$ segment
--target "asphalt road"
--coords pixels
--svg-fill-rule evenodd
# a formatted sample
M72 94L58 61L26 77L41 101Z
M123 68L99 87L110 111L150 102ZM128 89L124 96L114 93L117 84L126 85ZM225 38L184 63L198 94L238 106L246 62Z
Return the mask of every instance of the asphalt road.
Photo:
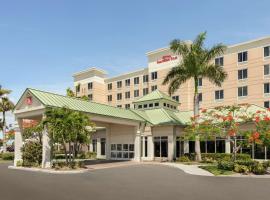
M209 177L194 176L186 174L178 169L165 166L155 165L137 165L96 170L82 174L64 175L47 174L38 172L29 172L7 169L8 164L1 163L0 166L0 199L3 200L94 200L106 199L111 200L140 200L144 199L151 200L166 200L170 199L185 200L229 200L233 199L248 200L270 200L270 179L239 178Z

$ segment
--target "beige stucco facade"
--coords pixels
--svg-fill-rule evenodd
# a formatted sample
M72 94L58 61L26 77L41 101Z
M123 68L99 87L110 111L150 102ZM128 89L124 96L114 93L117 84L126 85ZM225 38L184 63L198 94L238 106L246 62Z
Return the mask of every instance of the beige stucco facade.
M221 56L223 59L223 66L228 75L228 77L220 88L212 84L206 79L202 79L202 85L199 90L202 95L201 107L207 108L221 105L225 105L246 103L255 104L259 106L265 106L269 100L269 92L264 92L264 84L270 82L270 74L264 74L264 67L270 64L270 56L264 56L264 49L270 46L270 37L267 37L229 46L225 54ZM74 87L81 83L81 87L77 94L79 96L92 94L92 101L101 102L115 106L120 106L124 108L128 105L132 107L132 102L137 99L143 96L143 90L147 88L149 93L156 87L161 91L168 93L168 85L162 85L163 79L171 68L175 66L181 61L181 57L172 53L167 47L146 53L148 60L148 66L143 69L113 77L108 78L106 72L100 69L94 68L74 74ZM181 86L179 90L175 92L172 96L178 96L180 104L179 109L184 111L187 110L192 110L193 101L194 83L190 80ZM238 62L238 53L247 51L247 61L242 62ZM242 97L238 96L238 87L247 86L247 95ZM239 79L238 74L240 69L247 69L247 78ZM223 89L223 99L215 99L215 91ZM134 77L139 77L139 84L134 84ZM91 81L94 87L88 90L87 86ZM133 96L135 89L139 91L138 97ZM153 72L157 74L157 80L151 77ZM143 81L145 75L148 75L148 82ZM130 78L130 86L124 83ZM118 87L116 83L122 81L122 86ZM130 92L130 97L126 97L126 92ZM117 98L118 94L122 94L122 98ZM108 84L112 84L111 89L108 89Z

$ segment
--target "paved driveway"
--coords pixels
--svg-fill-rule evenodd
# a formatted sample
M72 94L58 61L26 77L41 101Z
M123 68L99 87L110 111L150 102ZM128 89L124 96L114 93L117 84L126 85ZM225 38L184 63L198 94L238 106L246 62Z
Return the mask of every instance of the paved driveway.
M144 199L151 200L172 200L176 199L185 200L229 200L233 199L254 200L269 200L270 186L270 179L232 178L195 176L186 174L178 169L165 166L157 165L143 164L95 170L82 174L70 175L60 175L21 171L7 169L7 164L0 164L0 199L3 200L89 200L109 199L107 200L140 200Z

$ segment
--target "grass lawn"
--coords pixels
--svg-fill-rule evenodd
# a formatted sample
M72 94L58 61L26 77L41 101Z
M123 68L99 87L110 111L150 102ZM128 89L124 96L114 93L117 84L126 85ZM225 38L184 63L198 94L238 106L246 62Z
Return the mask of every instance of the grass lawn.
M215 165L209 165L205 166L198 166L201 168L208 171L216 176L221 175L230 175L235 174L233 173L235 172L226 170L218 169L219 168Z

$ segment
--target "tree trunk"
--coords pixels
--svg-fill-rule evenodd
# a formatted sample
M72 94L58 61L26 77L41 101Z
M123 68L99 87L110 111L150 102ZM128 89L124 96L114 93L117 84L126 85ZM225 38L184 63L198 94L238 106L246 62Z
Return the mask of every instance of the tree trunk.
M198 85L198 79L196 76L194 79L195 86L194 99L194 114L195 126L196 126L200 125L198 124L199 108L199 102ZM200 137L198 133L196 133L195 140L195 161L199 161L203 160L201 158L200 141Z
M3 151L4 153L7 152L6 137L6 124L5 111L3 111Z

